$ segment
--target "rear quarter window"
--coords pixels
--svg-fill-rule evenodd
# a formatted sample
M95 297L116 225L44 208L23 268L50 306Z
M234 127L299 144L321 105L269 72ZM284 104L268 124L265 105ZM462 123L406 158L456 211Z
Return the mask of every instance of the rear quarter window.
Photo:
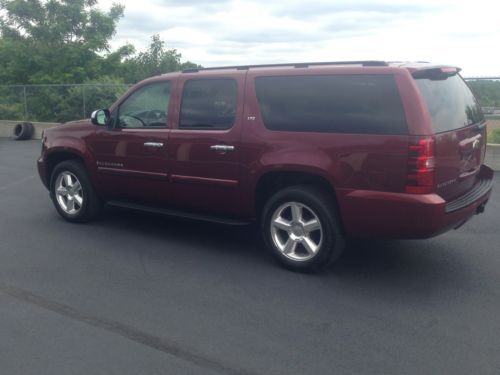
M431 117L434 130L437 133L454 130L483 121L484 119L481 109L474 96L469 88L460 76L456 75L440 80L434 80L427 78L420 78L415 80L423 97L427 105Z
M394 77L390 75L320 75L316 76L287 76L257 77L255 82L257 97L264 124L268 129L278 131L321 132L345 133L388 134L407 134L407 126L401 100Z

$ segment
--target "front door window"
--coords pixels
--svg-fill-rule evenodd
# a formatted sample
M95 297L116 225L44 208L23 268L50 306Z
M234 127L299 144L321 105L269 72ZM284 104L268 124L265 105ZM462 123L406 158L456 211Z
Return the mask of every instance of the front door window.
M131 95L120 105L118 113L118 127L123 128L163 128L168 127L167 120L168 114L167 112L170 99L171 85L169 81L157 82L141 87Z

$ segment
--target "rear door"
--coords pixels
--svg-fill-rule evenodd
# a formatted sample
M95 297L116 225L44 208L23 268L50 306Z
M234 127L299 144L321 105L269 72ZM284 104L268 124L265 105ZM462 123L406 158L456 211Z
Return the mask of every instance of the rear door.
M435 177L437 193L447 200L451 200L471 189L478 179L478 173L484 158L486 143L486 124L480 106L469 88L464 81L453 68L444 68L440 74L433 73L425 74L425 72L414 74L417 84L429 110L435 135L435 146L436 158Z
M178 80L178 117L170 135L169 144L169 153L172 194L176 205L182 208L190 208L197 211L226 214L237 214L240 195L240 145L245 77L246 72L233 72L226 75L205 76L201 77L196 73L185 73Z

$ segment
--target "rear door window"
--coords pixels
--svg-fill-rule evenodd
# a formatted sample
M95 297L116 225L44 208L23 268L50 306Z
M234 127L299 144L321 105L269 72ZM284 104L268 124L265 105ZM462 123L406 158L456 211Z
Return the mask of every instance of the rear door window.
M484 117L480 107L471 91L463 80L458 74L438 81L427 78L420 78L415 80L425 100L431 116L434 130L437 133L453 130L484 121Z
M393 75L319 75L317 76L289 76L257 77L255 83L258 102L265 126L270 130L283 131L318 132L351 133L384 134L407 134L407 125L400 95Z
M237 84L235 80L223 78L224 79L204 79L190 80L185 83L182 99L179 128L190 129L227 129L231 128L235 120L237 104Z

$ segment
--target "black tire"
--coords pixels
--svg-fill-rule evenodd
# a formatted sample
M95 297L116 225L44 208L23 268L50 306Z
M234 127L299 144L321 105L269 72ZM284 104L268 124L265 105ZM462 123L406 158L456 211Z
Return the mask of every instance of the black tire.
M14 140L24 140L31 139L32 136L34 132L34 128L32 124L27 122L22 122L24 123L20 123L16 124L13 130L13 136Z
M335 201L333 196L322 189L307 185L298 185L285 188L274 194L266 203L262 211L261 230L267 247L278 262L286 268L294 271L305 272L316 272L337 259L344 249L344 238L341 228ZM275 230L274 235L271 224L274 215L280 212L284 215L291 215L292 207L288 208L288 204L296 206L296 202L301 208L303 220L310 222L319 220L321 229L308 233L304 231L306 227L294 225L294 230L289 232L281 229ZM278 243L288 242L292 237L289 236L294 236L296 244L292 254L286 255L279 248ZM309 252L308 253L301 236L316 236L317 240L310 238L314 242L318 242L315 253ZM305 259L291 259L292 256L303 257ZM313 219L304 219L305 213ZM299 232L299 237L295 236L295 229ZM283 237L283 242L279 237ZM300 251L306 254L301 254Z
M90 221L98 217L102 210L103 204L97 195L92 185L84 166L80 161L74 160L68 160L57 164L52 173L50 183L50 196L57 211L66 221L80 223ZM56 183L58 180L58 176L63 176L63 174L68 172L75 177L76 177L80 184L82 190L80 190L83 201L77 212L73 213L66 212L58 201L56 190Z

